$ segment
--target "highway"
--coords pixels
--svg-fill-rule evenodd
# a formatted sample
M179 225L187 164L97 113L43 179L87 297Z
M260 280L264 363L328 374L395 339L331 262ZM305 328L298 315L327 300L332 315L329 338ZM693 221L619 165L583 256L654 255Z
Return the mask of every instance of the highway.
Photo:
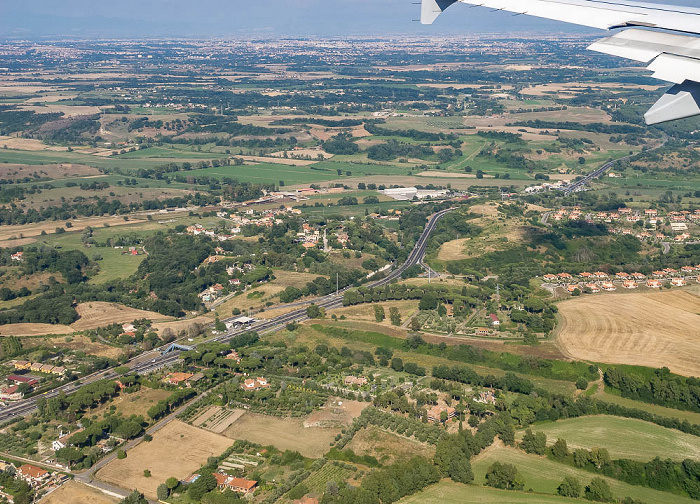
M111 369L97 372L75 381L67 383L41 395L28 398L15 402L0 411L0 423L18 416L24 416L33 412L36 408L36 399L56 397L61 391L68 395L77 391L81 387L102 379L113 379L119 376ZM411 266L421 263L426 251L429 238L441 217L454 209L446 209L432 215L429 219L423 232L403 264L388 273L385 277L378 280L364 285L366 287L377 287L385 285L396 279L400 278L402 273ZM290 322L300 322L308 320L305 306L272 319L257 321L245 328L231 330L207 339L202 343L219 342L226 342L236 336L249 331L255 331L262 334L278 330ZM178 360L179 351L174 351L163 355L160 351L154 350L135 357L126 363L135 373L145 374L173 364ZM304 302L304 304L313 303L327 311L342 307L342 294L351 287L346 287L335 294L331 294ZM224 320L224 322L232 321L234 317Z

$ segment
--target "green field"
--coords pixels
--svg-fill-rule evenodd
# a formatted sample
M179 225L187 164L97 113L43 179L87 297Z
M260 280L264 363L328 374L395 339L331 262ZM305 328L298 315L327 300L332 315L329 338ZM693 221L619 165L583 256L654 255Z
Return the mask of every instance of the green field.
M338 466L328 461L320 470L312 474L308 479L304 481L304 485L309 489L310 493L317 494L319 495L325 492L327 483L334 480L340 484L353 473L352 471Z
M533 426L533 431L540 431L546 433L550 446L559 438L565 439L570 449L605 447L613 458L627 458L646 462L657 456L674 460L681 461L687 458L700 459L700 438L640 420L610 416L592 416L565 420ZM523 432L519 432L517 436L522 437Z
M581 503L580 499L565 498L556 496L515 491L502 490L472 485L465 485L445 480L418 493L399 501L400 504L529 504L558 504Z
M593 395L595 399L629 408L643 410L653 414L670 418L677 418L681 420L686 420L691 423L696 424L700 424L700 413L691 412L645 403L631 399L618 396L610 393L607 391L600 391Z
M515 465L524 479L526 489L532 488L534 492L550 494L556 494L557 488L566 475L575 477L583 486L587 485L596 474L535 455L530 455L518 449L499 445L494 445L471 461L476 484L481 485L485 483L485 475L490 465L497 461L503 463L509 463ZM689 504L695 502L693 499L651 489L646 487L630 485L611 478L603 477L608 483L615 497L620 498L630 497L641 500L647 504L667 504L671 502L678 504Z

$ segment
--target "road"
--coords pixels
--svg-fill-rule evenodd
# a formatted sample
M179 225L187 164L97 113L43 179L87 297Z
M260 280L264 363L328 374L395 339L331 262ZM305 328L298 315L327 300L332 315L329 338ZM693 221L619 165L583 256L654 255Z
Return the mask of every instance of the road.
M580 180L568 186L563 189L564 195L566 196L584 189L585 185L593 179L598 177L607 171L618 162L620 163L630 159L638 155L638 153L634 153L627 156L607 162L602 166L585 176ZM649 152L664 147L668 140L668 138L665 134L661 143L647 152Z
M18 401L0 411L0 424L17 416L24 416L33 412L36 408L36 402L38 398L49 398L56 397L61 391L68 395L76 392L79 388L102 379L113 379L119 376L112 369L91 374L79 380L65 384L39 396L29 398ZM411 266L422 263L430 236L440 219L453 209L446 209L432 215L429 219L423 232L403 264L391 271L383 278L365 285L365 287L378 287L388 284L392 281L400 278L402 273ZM301 322L307 320L306 308L300 308L269 320L258 321L247 327L226 332L207 339L202 343L219 342L227 342L236 336L249 331L255 331L262 334L278 330L290 322ZM164 355L157 351L150 351L133 358L126 363L134 373L145 374L173 364L178 360L179 351L174 351ZM335 294L331 294L308 301L302 303L306 304L312 302L328 311L342 307L342 294L352 287L346 287ZM233 320L235 316L223 321L225 322Z

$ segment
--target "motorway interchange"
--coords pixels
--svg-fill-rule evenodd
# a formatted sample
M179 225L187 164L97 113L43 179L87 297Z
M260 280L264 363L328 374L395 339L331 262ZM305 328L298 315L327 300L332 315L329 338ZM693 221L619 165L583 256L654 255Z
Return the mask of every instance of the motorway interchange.
M97 372L78 380L64 384L40 395L24 399L0 410L0 423L18 416L24 416L33 412L36 408L36 403L39 398L52 398L62 392L68 395L89 384L102 379L113 379L120 376L111 369ZM427 246L428 240L438 221L442 217L453 209L445 209L434 214L430 217L422 234L404 263L394 269L384 277L365 286L370 287L376 287L388 284L395 279L399 279L404 271L417 264L421 265ZM234 329L207 339L204 343L215 342L225 342L237 335L250 331L255 331L262 334L278 330L291 322L301 322L307 320L306 308L302 307L272 319L257 321L242 329ZM136 356L126 363L134 373L145 374L173 364L179 357L179 350L162 354L159 349ZM307 301L327 310L337 309L343 306L342 294L351 287L346 287L335 294L331 294ZM223 321L232 322L233 317Z

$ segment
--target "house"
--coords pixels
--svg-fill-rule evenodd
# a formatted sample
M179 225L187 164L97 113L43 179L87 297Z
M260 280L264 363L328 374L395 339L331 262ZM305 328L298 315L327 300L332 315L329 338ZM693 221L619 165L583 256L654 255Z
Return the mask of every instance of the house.
M567 291L572 294L577 290L581 291L579 285L575 284L572 284L567 286Z
M48 364L43 364L40 371L43 373L51 373L53 369L55 366Z
M594 276L599 279L607 279L608 277L607 273L600 271L598 271L593 273Z
M134 332L136 331L136 327L132 324L130 323L126 323L122 325L122 330L125 332Z
M627 273L623 272L619 272L615 275L617 280L625 280L629 279L629 275Z
M23 257L23 252L21 251L19 251L11 255L11 260L18 261L22 261Z
M681 269L682 273L687 274L691 274L695 272L695 268L690 266L683 266Z
M488 317L491 321L491 325L495 327L500 325L500 321L497 316L496 314L492 313L488 315Z
M42 366L44 366L40 363L32 363L29 370L37 372L41 372Z
M190 373L178 372L172 372L166 376L163 380L167 383L173 385L179 385L182 383L188 381L194 375Z
M571 274L567 273L561 273L557 275L562 281L567 282L572 280L573 278Z
M346 386L357 385L361 386L367 384L368 382L367 378L363 377L357 377L350 375L346 377L345 378L344 382Z
M28 464L24 464L17 469L17 476L23 479L31 486L35 486L40 484L48 479L50 475L48 471L36 466Z
M477 328L475 334L478 336L487 336L491 334L491 331L487 328L479 327L481 328Z
M683 278L673 278L671 281L672 285L679 287L681 286L685 286L686 284L686 280Z
M238 364L239 363L241 362L241 358L237 351L230 351L225 357L225 359L231 360L235 360Z
M658 211L655 209L645 209L644 211L645 217L649 217L653 218L657 216L658 215Z
M586 280L590 279L594 276L592 273L588 272L582 272L578 275L582 278Z
M545 274L542 278L548 282L554 282L558 281L558 276L553 274Z
M66 372L66 368L62 366L55 366L50 370L51 374L55 374L56 375L61 376L65 375Z
M473 398L474 403L475 402L487 404L496 404L496 398L494 392L491 390L487 390L479 393L478 396Z
M657 279L648 279L646 283L647 287L654 289L658 289L662 287L662 283Z
M30 369L32 363L28 361L20 360L14 362L14 368L18 370L23 370Z
M623 288L630 289L635 289L639 286L638 285L635 280L625 280L623 283Z
M428 421L435 423L442 421L441 417L443 412L445 412L448 420L456 416L456 411L454 408L444 405L436 405L429 409L427 413Z
M19 400L23 398L24 394L18 391L18 385L13 385L5 388L0 389L0 399L8 401Z
M17 384L23 383L27 383L29 386L33 386L37 384L38 380L30 376L12 374L7 377L7 380L13 382Z
M637 281L642 281L646 279L646 277L644 274L637 272L635 272L630 275Z
M57 451L66 447L68 445L64 444L61 440L54 440L52 443L52 450Z
M617 289L616 288L612 282L602 282L601 287L603 290L608 291L614 291Z
M233 477L225 474L217 473L212 474L216 480L218 486L221 490L228 488L235 492L247 494L252 493L257 485L257 481L251 480L244 478Z
M599 293L601 289L600 288L597 284L593 283L587 283L589 284L585 284L585 287L589 289L591 293Z
M654 278L663 278L666 276L664 271L653 271L653 273L652 273Z
M240 386L245 390L258 390L262 388L269 388L270 386L266 379L262 377L258 377L254 379L250 378L245 380Z

